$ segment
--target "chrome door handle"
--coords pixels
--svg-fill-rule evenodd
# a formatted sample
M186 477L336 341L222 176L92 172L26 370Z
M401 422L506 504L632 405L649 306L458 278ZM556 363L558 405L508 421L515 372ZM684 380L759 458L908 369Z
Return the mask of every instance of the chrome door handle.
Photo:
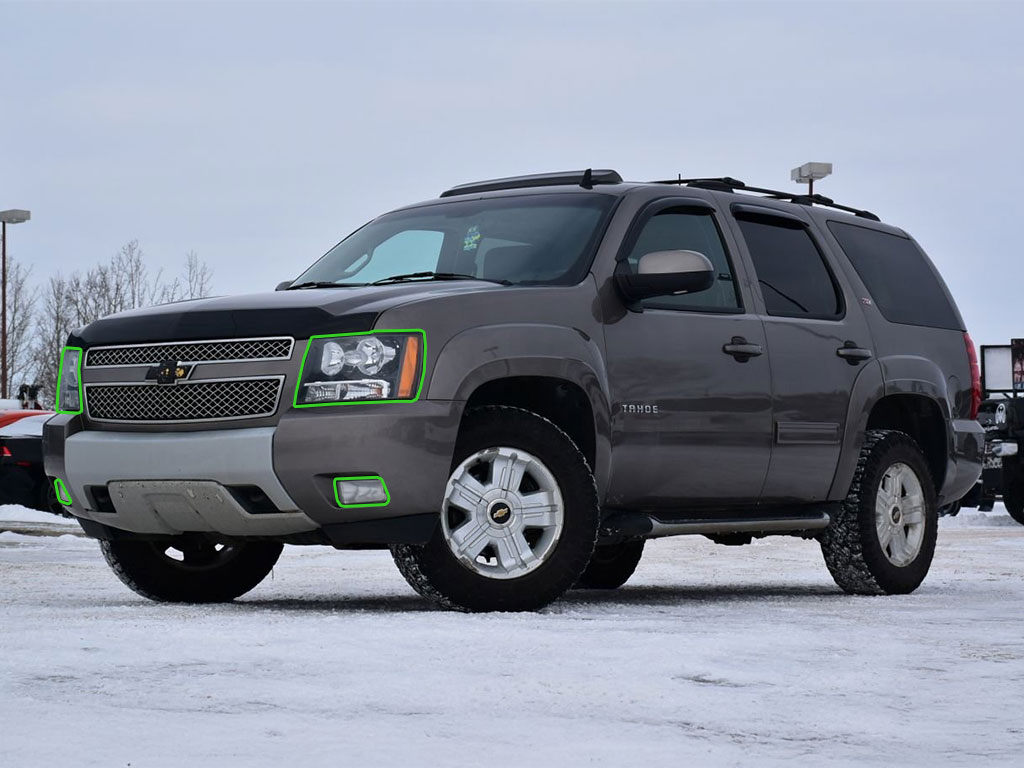
M762 355L764 350L762 346L748 342L744 337L738 336L734 336L729 343L725 344L722 348L723 352L732 356L739 362L745 362L751 358Z
M869 349L858 347L854 341L845 341L843 346L837 349L837 355L845 360L849 365L856 365L873 357L873 352Z

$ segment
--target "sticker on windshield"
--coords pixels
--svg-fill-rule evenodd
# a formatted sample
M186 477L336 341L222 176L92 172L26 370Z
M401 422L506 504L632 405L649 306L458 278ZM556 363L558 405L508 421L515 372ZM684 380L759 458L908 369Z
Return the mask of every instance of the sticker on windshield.
M470 227L464 238L463 247L463 251L472 251L476 250L481 239L481 234L479 230L479 226L475 225Z

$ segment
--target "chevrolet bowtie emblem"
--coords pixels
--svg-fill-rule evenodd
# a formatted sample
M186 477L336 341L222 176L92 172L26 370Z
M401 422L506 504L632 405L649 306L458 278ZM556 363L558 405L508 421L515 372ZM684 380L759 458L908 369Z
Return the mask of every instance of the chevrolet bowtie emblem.
M180 380L186 379L191 371L191 366L186 366L180 365L177 361L169 360L161 362L159 365L150 368L147 372L146 378L150 380L155 379L157 383L162 385L173 384Z

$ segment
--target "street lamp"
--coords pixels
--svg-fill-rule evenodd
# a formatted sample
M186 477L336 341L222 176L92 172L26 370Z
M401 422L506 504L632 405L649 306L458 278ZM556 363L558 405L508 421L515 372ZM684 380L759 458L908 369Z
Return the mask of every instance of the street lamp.
M7 225L20 223L30 220L30 211L17 209L0 211L0 253L2 253L2 266L0 266L0 317L0 398L4 399L8 397L7 381L8 377L7 338L7 267L6 244L6 231Z
M813 184L815 180L823 179L832 173L833 167L831 163L812 162L804 164L797 168L791 170L791 180L798 183L805 183L809 185L808 195L813 195Z

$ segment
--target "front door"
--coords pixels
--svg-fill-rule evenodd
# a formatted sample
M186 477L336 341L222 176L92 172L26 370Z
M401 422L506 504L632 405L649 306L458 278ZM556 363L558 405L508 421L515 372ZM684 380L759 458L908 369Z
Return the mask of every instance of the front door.
M745 309L745 292L713 209L701 201L668 198L649 205L638 217L620 255L620 269L634 269L641 255L660 250L689 249L709 257L719 275L714 285L702 293L649 299L609 320L605 328L612 415L613 457L608 506L655 510L707 505L738 504L753 506L758 500L768 467L772 434L769 355L761 318Z

